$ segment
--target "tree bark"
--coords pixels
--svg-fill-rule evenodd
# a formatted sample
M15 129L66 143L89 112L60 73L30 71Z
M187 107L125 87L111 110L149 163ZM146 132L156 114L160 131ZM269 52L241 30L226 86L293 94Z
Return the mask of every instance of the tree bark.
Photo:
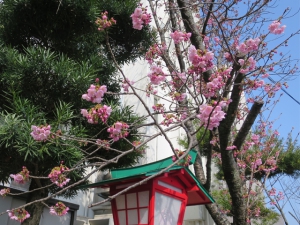
M242 86L242 82L244 78L244 75L238 72L240 67L238 65L234 65L233 70L235 70L237 74L232 91L231 98L232 102L229 104L225 119L220 122L219 131L220 146L222 163L222 167L227 185L231 196L232 202L233 225L246 225L246 208L243 196L242 189L243 184L240 175L235 159L233 155L233 151L226 150L231 132L231 129L234 123L239 104L241 100Z
M33 204L26 207L26 209L29 213L30 214L30 218L26 219L22 224L23 225L39 225L41 217L43 212L44 206L42 203L38 202L38 203ZM27 202L30 202L38 200L47 196L46 194L38 191L36 192L30 193L29 197Z
M221 213L219 209L217 204L215 203L211 204L204 205L210 214L212 218L216 224L217 225L230 225L230 223L227 218L225 214ZM196 177L200 180L202 171L201 170L201 166L199 163L199 159L198 157L194 164L194 168Z
M220 212L220 211L217 204L215 203L211 203L213 204L209 204L205 205L206 208L210 214L212 218L216 224L217 225L231 225L231 224L228 220L225 214Z

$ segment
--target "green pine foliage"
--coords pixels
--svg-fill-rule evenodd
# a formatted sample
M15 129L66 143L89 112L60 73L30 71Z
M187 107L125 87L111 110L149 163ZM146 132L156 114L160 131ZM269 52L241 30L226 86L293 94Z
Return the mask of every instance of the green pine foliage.
M118 63L122 63L132 61L144 54L153 41L153 33L148 26L137 34L132 27L130 16L138 2L134 0L93 1L73 0L60 1L56 0L3 0L0 4L0 149L2 156L0 160L0 181L5 182L9 179L9 175L18 173L22 170L22 166L26 166L33 176L47 176L53 167L58 166L62 160L67 167L71 167L81 162L84 156L82 149L87 153L93 152L94 147L80 143L76 140L55 138L53 142L36 142L30 135L32 125L40 125L51 124L52 131L58 130L64 134L95 139L108 139L107 127L103 124L91 125L80 114L80 108L88 108L91 104L81 99L81 95L85 93L89 86L96 78L100 78L100 84L107 85L108 90L112 92L120 92L119 79L106 46L106 36L107 34ZM119 99L114 95L106 95L103 104L113 105L114 110L107 124L118 121L122 121L129 124L142 122L136 114L128 107L120 108ZM109 17L114 17L118 22L106 33L98 31L95 22L96 18L104 11L108 11ZM142 152L132 152L106 168L123 167L133 165L142 156ZM93 156L108 160L115 157L118 153L106 150L97 151ZM71 184L84 176L84 168L70 172ZM125 141L116 142L112 147L121 151L126 151L132 146ZM30 190L50 183L49 179L40 179L39 182L31 182ZM131 142L138 141L137 130L132 129L128 138ZM77 192L73 189L64 193L64 197L73 197ZM54 192L59 189L52 186L47 191Z

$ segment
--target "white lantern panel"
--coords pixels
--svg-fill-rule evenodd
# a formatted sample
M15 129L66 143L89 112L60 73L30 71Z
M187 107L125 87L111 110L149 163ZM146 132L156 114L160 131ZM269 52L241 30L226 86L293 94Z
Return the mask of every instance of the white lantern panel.
M155 205L154 220L154 224L157 225L177 225L178 220L181 206L182 202L179 200L157 192L155 194Z
M126 225L126 211L122 210L123 211L118 211L118 216L119 224L122 225Z
M137 200L136 193L129 193L131 194L127 194L126 197L127 204L127 208L137 208Z
M128 225L137 225L138 223L138 213L137 209L133 209L135 210L129 210L127 211L128 215Z
M148 224L148 208L144 208L146 209L141 209L139 210L140 216L140 223L143 224Z
M142 191L144 192L140 192L138 193L139 207L147 207L149 204L149 191Z
M120 195L116 197L116 203L118 211L120 209L125 209L125 195Z

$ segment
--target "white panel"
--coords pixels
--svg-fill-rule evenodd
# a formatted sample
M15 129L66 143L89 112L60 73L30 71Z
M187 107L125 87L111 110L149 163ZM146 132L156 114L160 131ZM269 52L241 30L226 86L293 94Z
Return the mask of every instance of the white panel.
M128 215L128 225L137 225L138 223L138 216L137 209L132 209L134 210L129 210L127 211Z
M158 184L161 186L168 188L177 192L182 193L182 190L174 186L173 186L161 181L158 181Z
M144 224L148 224L148 208L144 209L140 209L139 211L140 215L140 223Z
M120 209L125 209L125 195L120 195L116 197L116 203L118 211Z
M144 192L139 192L138 195L139 203L139 207L147 207L149 204L149 191L142 191Z
M137 208L137 198L136 193L131 193L126 195L127 208Z
M157 192L155 194L155 203L154 224L157 225L177 225L181 204L182 203L180 200L176 199L170 197Z
M11 205L13 200L13 198L9 196L5 196L7 197L0 197L1 198L0 201L1 201L0 208L0 212L5 212L7 210L11 209ZM9 220L8 214L5 214L0 216L0 224L8 224L8 220ZM25 204L25 201L24 202Z
M184 220L189 221L204 220L205 218L204 212L206 211L205 207L201 205L196 205L194 206L187 206L185 211Z
M69 225L70 223L71 217L71 213L68 212L67 214L63 216L59 216L51 215L48 208L44 208L44 210L40 220L40 225L54 225L52 224L59 225Z
M118 211L118 215L119 223L121 225L126 225L126 215L125 210L121 210L123 211Z

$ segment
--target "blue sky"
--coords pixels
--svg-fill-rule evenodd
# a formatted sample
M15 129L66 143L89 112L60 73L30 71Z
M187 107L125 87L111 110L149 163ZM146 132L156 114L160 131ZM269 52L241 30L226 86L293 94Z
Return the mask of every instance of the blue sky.
M273 128L278 129L281 137L286 138L291 129L294 128L293 133L294 139L300 131L300 105L296 102L289 96L281 91L277 94L282 94L280 100L271 115L271 119L276 120ZM280 0L274 1L270 2L277 6L273 10L268 13L273 13L275 18L281 14L288 6L291 10L289 14L288 13L289 18L282 20L282 24L287 26L283 37L288 37L292 33L299 29L300 29L300 0ZM297 37L292 38L289 42L287 47L282 50L290 54L292 59L300 59L300 35L295 36ZM285 89L287 92L297 100L300 101L300 80L299 75L294 77L288 81L289 88ZM288 212L290 211L293 212L291 207L287 204L284 208L285 215L290 225L296 225L297 223ZM296 209L300 214L299 210L300 204L296 204L292 200L291 204L293 204ZM281 181L284 182L288 182L289 179L286 178ZM277 80L280 78L275 76L272 79ZM280 186L278 184L276 189L280 190ZM298 67L300 68L300 63L298 63Z
M293 137L296 137L296 134L300 132L300 105L294 101L291 97L279 90L279 94L282 94L281 98L279 102L271 116L273 119L277 119L274 128L278 128L281 137L286 137L289 131L294 127ZM300 9L300 0L279 0L277 1L273 1L275 6L277 5L271 13L274 13L274 16L280 15L284 10L286 8L290 6L291 12L287 15L291 17L283 20L282 19L282 24L285 24L287 26L283 37L288 37L292 33L299 29L300 29L300 13L298 12ZM298 35L289 40L288 47L281 49L283 50L291 55L292 59L300 59L300 35ZM288 81L289 88L285 89L289 94L299 101L300 101L300 80L299 76L295 76ZM273 79L278 80L279 78L275 76ZM298 66L300 69L300 65L298 62Z

